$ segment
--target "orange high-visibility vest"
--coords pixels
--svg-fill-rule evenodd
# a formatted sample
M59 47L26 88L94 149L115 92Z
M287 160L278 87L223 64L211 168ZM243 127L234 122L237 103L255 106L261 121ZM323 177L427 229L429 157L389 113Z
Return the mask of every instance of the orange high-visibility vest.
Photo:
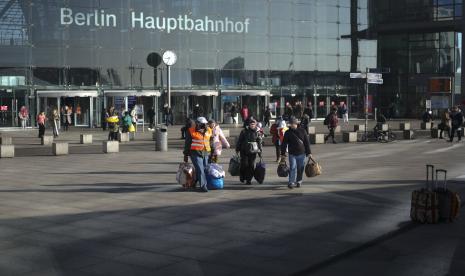
M206 134L203 134L197 131L195 127L189 128L189 130L192 140L191 146L191 150L201 151L205 150L209 152L211 151L210 143L210 139L212 135L212 129L208 127L205 133Z

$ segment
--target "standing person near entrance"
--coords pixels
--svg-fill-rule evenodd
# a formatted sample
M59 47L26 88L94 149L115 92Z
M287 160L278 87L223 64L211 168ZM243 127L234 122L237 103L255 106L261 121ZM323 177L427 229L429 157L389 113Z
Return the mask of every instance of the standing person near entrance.
M326 136L325 137L325 143L329 140L330 136L332 139L332 143L335 144L336 144L335 137L335 129L337 128L338 124L337 108L333 108L330 113L329 113L325 119L325 124L327 125L329 130L329 134Z
M238 114L237 108L235 104L233 102L232 105L230 109L230 114L232 118L234 124L237 124L237 120L236 118Z
M259 134L257 131L257 121L251 117L247 122L247 127L241 132L236 145L236 151L240 156L240 180L243 184L245 181L247 185L251 185L251 182L253 178L255 167L255 161L258 154L261 158L262 146L262 142Z
M65 106L64 112L65 116L65 119L64 130L67 131L69 130L69 127L72 123L72 118L71 120L72 113L72 109L67 106Z
M152 130L154 129L154 124L155 110L153 106L151 106L147 112L147 116L149 120L149 128L147 129Z
M47 119L47 118L44 111L40 112L38 116L37 117L37 121L39 129L38 139L44 137L45 133L45 123Z
M313 103L309 102L308 101L307 106L304 110L304 114L308 116L309 117L309 121L311 124L311 121L314 116L314 114L312 104Z
M209 158L211 151L212 129L208 125L208 121L203 117L197 118L195 126L188 129L183 154L184 152L184 162L188 162L188 157L190 156L196 172L197 180L200 184L201 192L208 192L206 174L205 170L209 162Z
M60 116L59 112L57 108L53 108L51 116L52 118L52 123L54 139L55 138L59 136L59 132Z
M287 150L289 154L289 164L290 168L288 189L292 189L295 187L300 188L302 184L303 174L305 163L306 157L311 157L310 143L308 136L304 130L304 129L298 127L298 120L294 117L290 117L289 124L290 128L285 133L283 142L281 146L281 158L283 162L286 157Z
M193 109L193 118L198 118L203 116L203 110L200 106L199 104L196 104Z
M300 124L300 128L304 129L304 130L308 136L309 133L308 132L309 125L310 127L310 119L308 115L306 114L305 113L302 117Z
M272 117L271 111L269 106L268 105L265 109L264 114L264 127L270 127L270 123L271 115Z
M129 113L129 112L126 111L123 118L122 119L122 132L124 133L128 133L131 126L132 124L133 126L132 118Z
M112 108L109 110L111 110L110 117L107 119L109 132L108 136L108 140L111 141L116 141L118 140L119 124L119 117L117 112Z
M286 105L284 117L284 120L288 121L290 117L293 116L293 111L294 113L292 105L288 102L287 101Z
M137 113L137 105L134 105L131 110L130 112L131 120L132 118L132 123L134 127L137 127L138 114Z
M293 112L294 110L294 117L298 118L296 119L301 119L303 114L303 111L302 104L300 101L296 103Z
M29 118L29 112L26 106L22 106L18 115L21 122L21 125L22 129L26 129L27 125L27 122Z
M241 117L243 122L245 123L249 118L249 110L247 106L247 105L244 104L241 110Z
M173 125L173 116L171 107L167 106L169 105L167 104L164 105L163 113L165 125L168 127L170 124Z
M450 114L449 110L445 110L441 117L441 122L439 126L438 126L440 130L440 139L444 139L443 135L444 131L446 131L448 135L449 139L451 135L450 133L451 129L451 121Z
M449 142L453 142L454 137L455 133L457 133L458 141L461 141L462 135L461 130L463 123L463 115L461 111L458 106L454 106L454 107L451 114L451 126L452 126L450 134L450 138Z
M349 118L347 105L344 102L343 105L341 107L341 113L343 120L344 123L347 127L349 124Z
M276 162L279 162L280 156L280 147L281 143L280 140L280 136L278 128L280 125L282 121L282 116L278 117L276 121L270 128L270 133L272 136L272 142L275 147L276 155Z
M218 159L222 152L223 147L229 149L230 145L223 132L219 125L217 124L215 120L212 119L207 122L209 126L212 130L212 150L211 161L217 164L218 160Z

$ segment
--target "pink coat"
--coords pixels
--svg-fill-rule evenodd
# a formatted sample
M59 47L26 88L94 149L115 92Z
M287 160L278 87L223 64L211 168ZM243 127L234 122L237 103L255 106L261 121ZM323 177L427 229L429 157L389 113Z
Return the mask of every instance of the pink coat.
M223 132L219 126L216 126L213 130L212 139L213 137L213 150L214 155L220 156L222 151L222 149L223 147L230 148L230 145L225 136Z

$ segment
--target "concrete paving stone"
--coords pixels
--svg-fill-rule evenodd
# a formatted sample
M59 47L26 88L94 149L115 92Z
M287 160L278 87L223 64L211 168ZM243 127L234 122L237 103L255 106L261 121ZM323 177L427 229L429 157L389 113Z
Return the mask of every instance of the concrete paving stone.
M179 242L175 241L167 241L154 236L153 238L135 237L130 237L115 239L114 242L117 245L132 249L151 252L154 253L160 253L162 254L167 251L184 245L184 243L180 241Z
M182 224L177 224L170 226L167 227L168 230L170 230L183 233L196 234L200 234L205 233L211 231L211 227L210 226L194 225L196 224L186 223L180 223Z
M3 256L0 259L0 275L20 275L24 273L26 273L32 270L33 270L33 264L27 261L17 257L13 257L5 255L1 255Z
M175 276L204 276L229 275L233 273L239 269L238 267L216 264L212 262L201 262L193 260L188 260L172 265L171 265L157 271L160 275Z
M113 261L108 261L92 265L79 269L85 272L90 273L94 275L102 275L123 276L134 275L143 276L145 275L150 276L154 275L153 271L144 267L132 265L124 264L119 262Z
M208 260L214 257L220 250L198 246L189 246L183 245L183 246L167 251L166 253L170 255L175 256L181 257L187 259L204 260Z
M183 261L185 259L166 254L160 254L135 250L134 250L125 254L115 257L114 260L123 263L127 264L140 266L152 269L159 269L163 267Z

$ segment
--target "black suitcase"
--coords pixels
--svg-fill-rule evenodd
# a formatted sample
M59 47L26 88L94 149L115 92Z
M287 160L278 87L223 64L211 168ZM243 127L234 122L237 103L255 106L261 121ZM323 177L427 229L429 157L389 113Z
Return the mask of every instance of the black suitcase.
M256 165L254 173L254 177L256 181L260 184L262 184L264 181L266 173L266 166L262 159L260 159L260 160Z

